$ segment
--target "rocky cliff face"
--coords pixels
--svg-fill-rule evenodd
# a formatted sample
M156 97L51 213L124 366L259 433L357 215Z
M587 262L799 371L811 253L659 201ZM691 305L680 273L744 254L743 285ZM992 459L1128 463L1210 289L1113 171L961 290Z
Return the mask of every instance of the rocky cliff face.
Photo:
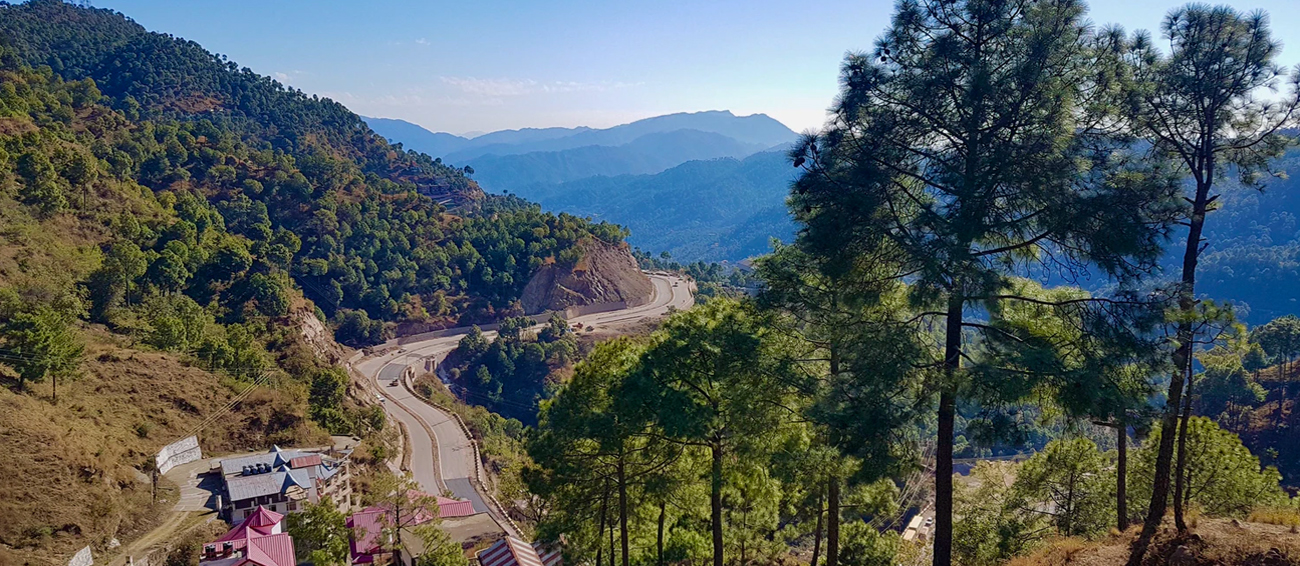
M550 310L562 310L569 307L624 302L634 306L649 301L653 293L653 284L639 269L626 243L615 245L592 239L581 244L582 258L571 267L554 264L545 265L536 273L523 290L521 302L527 314L534 314Z
M320 360L329 364L340 364L346 357L345 349L334 340L332 331L316 317L314 310L309 303L301 301L291 310L289 323L298 329L303 340Z

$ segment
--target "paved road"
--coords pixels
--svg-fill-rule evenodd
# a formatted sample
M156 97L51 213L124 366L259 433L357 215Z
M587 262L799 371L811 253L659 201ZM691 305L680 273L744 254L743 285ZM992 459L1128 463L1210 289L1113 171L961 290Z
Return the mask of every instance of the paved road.
M422 488L432 494L450 490L456 497L472 500L476 511L491 511L471 480L475 474L473 450L469 440L451 416L424 402L402 387L389 385L410 365L420 368L425 358L432 357L440 361L456 347L462 335L471 331L468 327L444 332L442 336L404 344L392 353L365 360L355 365L356 369L369 378L388 400L384 406L390 416L406 424L411 438L412 450L411 466L413 475ZM664 316L671 309L685 310L694 304L688 282L673 277L650 275L656 295L647 305L627 309L576 317L569 322L598 327L628 324L639 320ZM489 339L495 338L495 332L484 332ZM432 437L426 432L425 425L434 433ZM434 459L434 445L438 455Z

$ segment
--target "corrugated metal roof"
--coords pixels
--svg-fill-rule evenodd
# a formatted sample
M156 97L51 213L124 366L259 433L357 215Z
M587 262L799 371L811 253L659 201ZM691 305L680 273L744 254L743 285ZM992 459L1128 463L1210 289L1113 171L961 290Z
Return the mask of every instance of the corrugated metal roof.
M378 540L382 532L384 510L377 507L370 507L350 516L347 521L347 525L353 532L351 547L353 557L371 554L381 549ZM356 536L360 531L360 537Z
M227 478L227 491L230 501L238 501L268 495L281 493L284 486L287 474L283 472L276 472L266 474L247 476L238 476Z
M480 552L477 556L482 566L544 566L544 563L534 547L514 537L507 536L488 548Z
M289 460L289 464L290 468L297 469L312 466L317 466L322 464L322 460L320 454L311 454L309 455L296 457Z
M292 539L288 534L279 534L250 539L246 557L251 561L262 566L296 566L296 560Z
M535 542L533 546L545 566L560 566L562 563L562 553L559 545L554 545L549 549L540 542Z
M226 459L221 461L222 474L227 476L240 474L244 466L254 466L261 464L275 467L277 458L283 453L270 452L272 453L258 454ZM302 454L296 453L292 453L296 456Z
M446 518L467 516L475 514L472 501L454 499L438 496L437 501L439 508L439 514L440 518Z
M242 558L234 566L253 564L259 566L295 566L296 562L292 538L287 533L273 533L284 516L259 506L256 511L221 538L208 545L230 545L232 550L242 554ZM202 563L211 566L230 564L230 558Z
M248 538L250 536L266 536L274 534L273 529L283 520L283 515L269 510L259 505L252 514L248 515L241 523L213 542L222 542Z

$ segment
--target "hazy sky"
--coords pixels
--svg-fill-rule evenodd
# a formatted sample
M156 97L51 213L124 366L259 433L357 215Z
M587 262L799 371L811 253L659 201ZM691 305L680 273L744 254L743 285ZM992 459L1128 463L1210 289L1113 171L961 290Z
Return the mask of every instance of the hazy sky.
M887 24L894 3L884 0L827 0L810 2L675 0L557 0L544 2L371 0L93 0L94 5L118 10L150 29L188 38L255 70L310 93L328 96L365 115L407 119L432 130L458 133L527 127L580 126L604 127L673 112L727 109L739 114L766 113L798 131L819 126L836 91L838 65L846 51L868 49ZM1163 14L1184 2L1169 0L1093 0L1091 20L1156 31ZM1246 10L1263 9L1271 13L1273 32L1285 45L1282 62L1291 66L1300 61L1300 7L1295 0L1230 0L1223 2Z

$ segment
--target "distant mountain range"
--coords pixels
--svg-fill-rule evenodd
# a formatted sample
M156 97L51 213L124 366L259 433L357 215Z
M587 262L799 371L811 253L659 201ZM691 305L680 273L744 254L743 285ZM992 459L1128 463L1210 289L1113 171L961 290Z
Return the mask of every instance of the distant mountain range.
M678 261L736 261L769 252L771 237L789 241L793 233L793 223L783 203L798 170L791 166L783 151L767 151L743 159L725 158L703 161L690 161L654 175L597 176L558 184L535 184L517 193L522 197L538 202L549 210L558 210L622 224L630 229L629 243L651 252L667 251Z
M796 134L783 124L763 114L739 117L728 111L705 111L692 113L679 113L649 118L605 129L594 129L586 127L503 130L469 138L446 133L435 133L407 121L384 118L364 118L375 132L387 138L403 143L404 147L425 153L451 163L461 164L483 155L511 155L535 152L551 152L588 146L619 146L630 143L647 134L666 133L681 130L694 130L719 134L744 144L768 148L789 143L796 138Z
M401 121L367 119L378 133L457 165L471 165L474 179L488 192L509 191L551 209L618 223L631 229L630 243L652 253L668 251L679 261L736 261L768 252L770 238L789 240L795 227L783 203L796 172L779 149L795 139L797 134L765 115L738 117L726 111L662 116L602 130L586 128L502 131L470 138L434 133ZM1206 297L1236 302L1241 319L1257 324L1300 309L1300 207L1300 149L1293 149L1272 167L1291 176L1269 180L1263 192L1223 184L1222 210L1209 217L1205 235L1208 247L1202 259L1198 288ZM1175 233L1164 261L1166 275L1178 273L1183 233ZM1092 277L1077 283L1096 290L1109 285L1103 278Z
M488 192L511 192L552 209L616 222L632 229L630 242L652 252L668 251L680 260L738 260L767 251L770 238L789 236L790 224L782 202L794 170L785 162L783 151L798 135L786 126L764 114L737 116L727 110L665 115L600 130L585 127L506 130L469 137L433 132L400 119L364 118L374 131L406 148L423 152L457 166L469 166L476 181Z

